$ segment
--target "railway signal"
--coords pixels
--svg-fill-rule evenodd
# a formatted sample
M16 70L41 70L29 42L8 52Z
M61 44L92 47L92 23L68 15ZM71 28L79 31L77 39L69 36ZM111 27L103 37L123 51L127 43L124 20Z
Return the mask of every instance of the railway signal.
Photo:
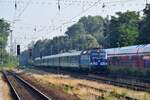
M20 45L17 45L17 56L20 55Z

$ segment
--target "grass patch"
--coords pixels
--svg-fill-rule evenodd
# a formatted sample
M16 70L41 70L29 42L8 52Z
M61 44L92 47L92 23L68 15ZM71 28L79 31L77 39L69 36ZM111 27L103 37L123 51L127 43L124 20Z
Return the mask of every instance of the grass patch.
M73 91L73 87L72 87L68 85L62 85L63 89L64 92L69 93L71 91Z
M123 67L117 66L119 67L115 66L109 66L108 69L108 74L110 74L116 76L125 76L140 77L144 77L149 78L150 76L150 68L142 68L128 67Z
M122 95L118 94L116 90L114 90L110 92L110 95L115 97L119 99L120 97L121 99Z
M4 60L3 63L0 64L0 70L5 69L9 69L7 70L11 69L9 70L16 68L18 65L18 61L17 57L13 56L8 56L5 62Z
M68 85L61 84L57 84L49 83L49 86L52 88L56 89L60 89L64 92L68 94L69 93L73 91L73 87L72 87Z
M70 87L66 86L63 87L64 92L68 93L71 89Z
M60 86L56 84L49 83L49 85L51 88L55 88L56 89L57 87L57 90Z

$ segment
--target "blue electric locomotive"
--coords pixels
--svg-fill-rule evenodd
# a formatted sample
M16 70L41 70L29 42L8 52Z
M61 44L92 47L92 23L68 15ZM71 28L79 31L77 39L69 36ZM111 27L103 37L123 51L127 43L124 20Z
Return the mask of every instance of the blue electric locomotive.
M56 68L66 69L69 70L67 69L75 70L90 71L97 70L95 71L99 70L104 69L107 67L107 56L106 52L102 49L87 49L89 50L79 51L75 51L64 53L53 55L48 56L38 57L34 59L34 66L41 66L45 67L44 66Z

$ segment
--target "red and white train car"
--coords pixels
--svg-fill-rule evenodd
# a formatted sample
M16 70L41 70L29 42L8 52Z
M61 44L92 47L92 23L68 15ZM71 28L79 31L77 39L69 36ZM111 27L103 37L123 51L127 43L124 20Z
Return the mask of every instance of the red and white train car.
M137 45L124 47L116 48L106 49L107 54L108 58L108 61L110 65L117 66L122 66L137 67L141 68L145 67L149 68L148 67L150 68L150 44L146 44L148 45Z

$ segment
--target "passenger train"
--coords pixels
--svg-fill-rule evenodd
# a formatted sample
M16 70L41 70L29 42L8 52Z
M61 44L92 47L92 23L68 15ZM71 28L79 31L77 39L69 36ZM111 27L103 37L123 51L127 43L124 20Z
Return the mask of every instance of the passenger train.
M58 67L64 69L69 69L85 71L98 71L102 69L107 69L108 64L109 65L119 67L117 66L123 67L121 66L127 67L131 67L146 68L150 68L150 44L146 44L148 45L138 45L122 47L118 48L102 49L91 49L80 51L75 51L69 52L53 55L48 56L38 57L34 59L32 64L35 66L45 66L49 67L54 68ZM25 61L24 58L23 61L28 62L28 61L27 57ZM22 56L21 59L25 57Z
M53 55L48 56L38 57L34 59L34 66L51 67L56 68L67 69L71 70L70 69L82 71L92 71L104 69L107 67L107 55L105 51L106 50L100 49L90 49L86 50L80 51L75 51L69 52Z
M143 68L150 68L150 44L146 44L148 45L137 45L124 47L118 48L105 49L106 53L107 51L108 61L109 65L116 66L134 67Z

